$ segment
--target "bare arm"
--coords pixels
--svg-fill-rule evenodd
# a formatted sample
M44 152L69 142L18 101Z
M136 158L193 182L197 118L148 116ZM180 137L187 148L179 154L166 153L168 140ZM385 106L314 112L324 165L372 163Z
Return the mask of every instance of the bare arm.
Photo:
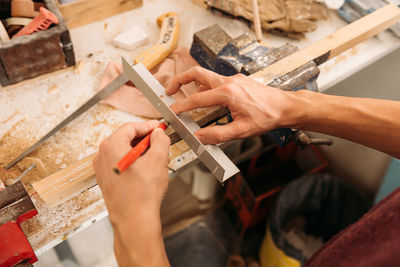
M305 106L305 110L282 125L282 127L290 127L323 133L347 139L370 147L384 152L396 158L400 158L400 101L394 101L366 98L345 97L328 95L306 91L290 92L290 94L297 106ZM296 111L295 105L291 104L292 110L289 114L294 114Z
M194 81L201 83L200 92L193 95L172 105L172 109L178 113L190 110L194 108L218 105L228 107L234 120L231 124L223 126L214 126L201 129L196 134L202 142L215 144L232 139L245 137L263 133L276 128L285 127L307 130L328 134L348 139L385 152L400 159L400 102L384 100L333 96L307 91L288 92L262 85L248 77L241 75L230 77L224 77L210 71L197 67L185 72L173 79L167 89L167 93L172 94L176 92L181 85Z
M114 248L116 257L120 266L170 266L165 251L161 232L160 211L160 206L168 186L169 181L167 168L170 139L165 135L161 129L155 129L158 125L158 121L149 121L145 123L128 123L123 126L101 144L99 156L94 159L94 166L96 173L96 178L101 189L109 213L109 217L114 233ZM140 157L124 172L120 175L116 175L112 170L115 165L131 148L130 144L131 140L138 136L142 136L148 133L155 128L152 134L150 148Z

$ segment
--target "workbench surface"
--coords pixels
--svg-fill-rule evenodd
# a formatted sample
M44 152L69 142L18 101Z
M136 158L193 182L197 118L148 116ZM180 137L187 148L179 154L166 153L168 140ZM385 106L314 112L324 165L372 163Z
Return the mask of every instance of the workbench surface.
M122 56L132 61L136 55L157 41L159 30L156 24L156 17L166 11L173 11L179 14L181 22L181 29L179 45L190 47L194 32L218 22L232 37L249 30L245 23L214 15L188 0L171 1L161 0L144 1L143 7L97 22L70 30L78 64L76 68L58 72L51 75L5 88L0 88L0 121L3 125L0 129L0 164L3 166L47 132L76 109L94 94L104 69L110 61L120 62ZM36 158L40 158L44 164L22 179L40 214L22 226L38 256L75 233L107 215L99 188L96 186L55 208L48 207L33 190L30 184L96 151L100 142L125 121L140 121L144 119L117 110L104 104L98 104L66 127L31 155L34 158L26 158L20 165L21 169ZM365 42L322 65L318 82L321 92L400 47L400 40L385 31L377 37ZM307 34L306 40L296 41L270 34L263 34L266 45L279 46L287 42L303 47L323 37L346 24L334 12L330 12L328 20L319 22L319 28L314 32ZM150 43L133 51L122 50L111 44L111 38L128 29L133 24L143 27L150 35ZM194 157L193 152L187 152L186 156Z

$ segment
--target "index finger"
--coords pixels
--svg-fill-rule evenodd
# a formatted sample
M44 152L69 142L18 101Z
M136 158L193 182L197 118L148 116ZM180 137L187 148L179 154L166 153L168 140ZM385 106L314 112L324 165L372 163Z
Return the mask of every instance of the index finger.
M170 81L166 89L166 93L169 95L175 94L179 90L181 86L189 83L195 81L201 84L211 88L219 86L223 83L224 76L222 76L216 73L201 67L193 67L186 71L178 75Z
M159 122L155 120L149 120L151 121L141 122L132 122L126 123L113 133L106 141L112 143L117 142L126 144L130 146L131 141L135 138L139 136L143 136L148 133L154 129L158 126Z
M170 106L173 111L177 114L191 110L197 108L207 107L214 106L221 106L225 107L229 106L230 99L231 97L225 93L217 88L212 90L205 91L193 94L186 98L182 100L176 102Z

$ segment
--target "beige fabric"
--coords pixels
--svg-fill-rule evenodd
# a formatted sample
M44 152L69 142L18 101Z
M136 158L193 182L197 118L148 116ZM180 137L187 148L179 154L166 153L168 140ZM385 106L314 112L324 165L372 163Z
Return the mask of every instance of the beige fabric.
M137 88L134 87L132 83L127 83L121 87L103 101L103 103L106 103L119 109L135 115L151 118L161 118L160 114L156 110ZM158 81L165 87L166 87L170 79L190 68L194 66L198 66L197 62L191 57L187 48L176 48L171 54L171 55L152 71L153 74ZM111 62L107 67L100 82L99 90L103 88L119 75L122 73L122 68L119 63ZM194 83L190 83L190 84L182 86L181 90L173 96L176 100L184 98L198 90L198 86Z
M316 30L317 25L315 21L327 18L327 12L324 6L314 0L258 0L259 6L261 24L262 28L268 31L277 31L293 38L299 38L303 37L305 32ZM220 10L237 17L242 17L251 21L253 20L252 7L252 0L207 0L207 5Z

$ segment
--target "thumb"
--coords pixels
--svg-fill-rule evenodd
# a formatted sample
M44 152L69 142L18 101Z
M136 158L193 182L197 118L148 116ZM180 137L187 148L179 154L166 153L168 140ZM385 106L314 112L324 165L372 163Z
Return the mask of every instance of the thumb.
M163 164L168 164L169 158L169 154L170 138L166 135L162 129L158 128L154 129L151 135L150 143L150 147L143 157L143 159L149 160L155 162L160 162Z

